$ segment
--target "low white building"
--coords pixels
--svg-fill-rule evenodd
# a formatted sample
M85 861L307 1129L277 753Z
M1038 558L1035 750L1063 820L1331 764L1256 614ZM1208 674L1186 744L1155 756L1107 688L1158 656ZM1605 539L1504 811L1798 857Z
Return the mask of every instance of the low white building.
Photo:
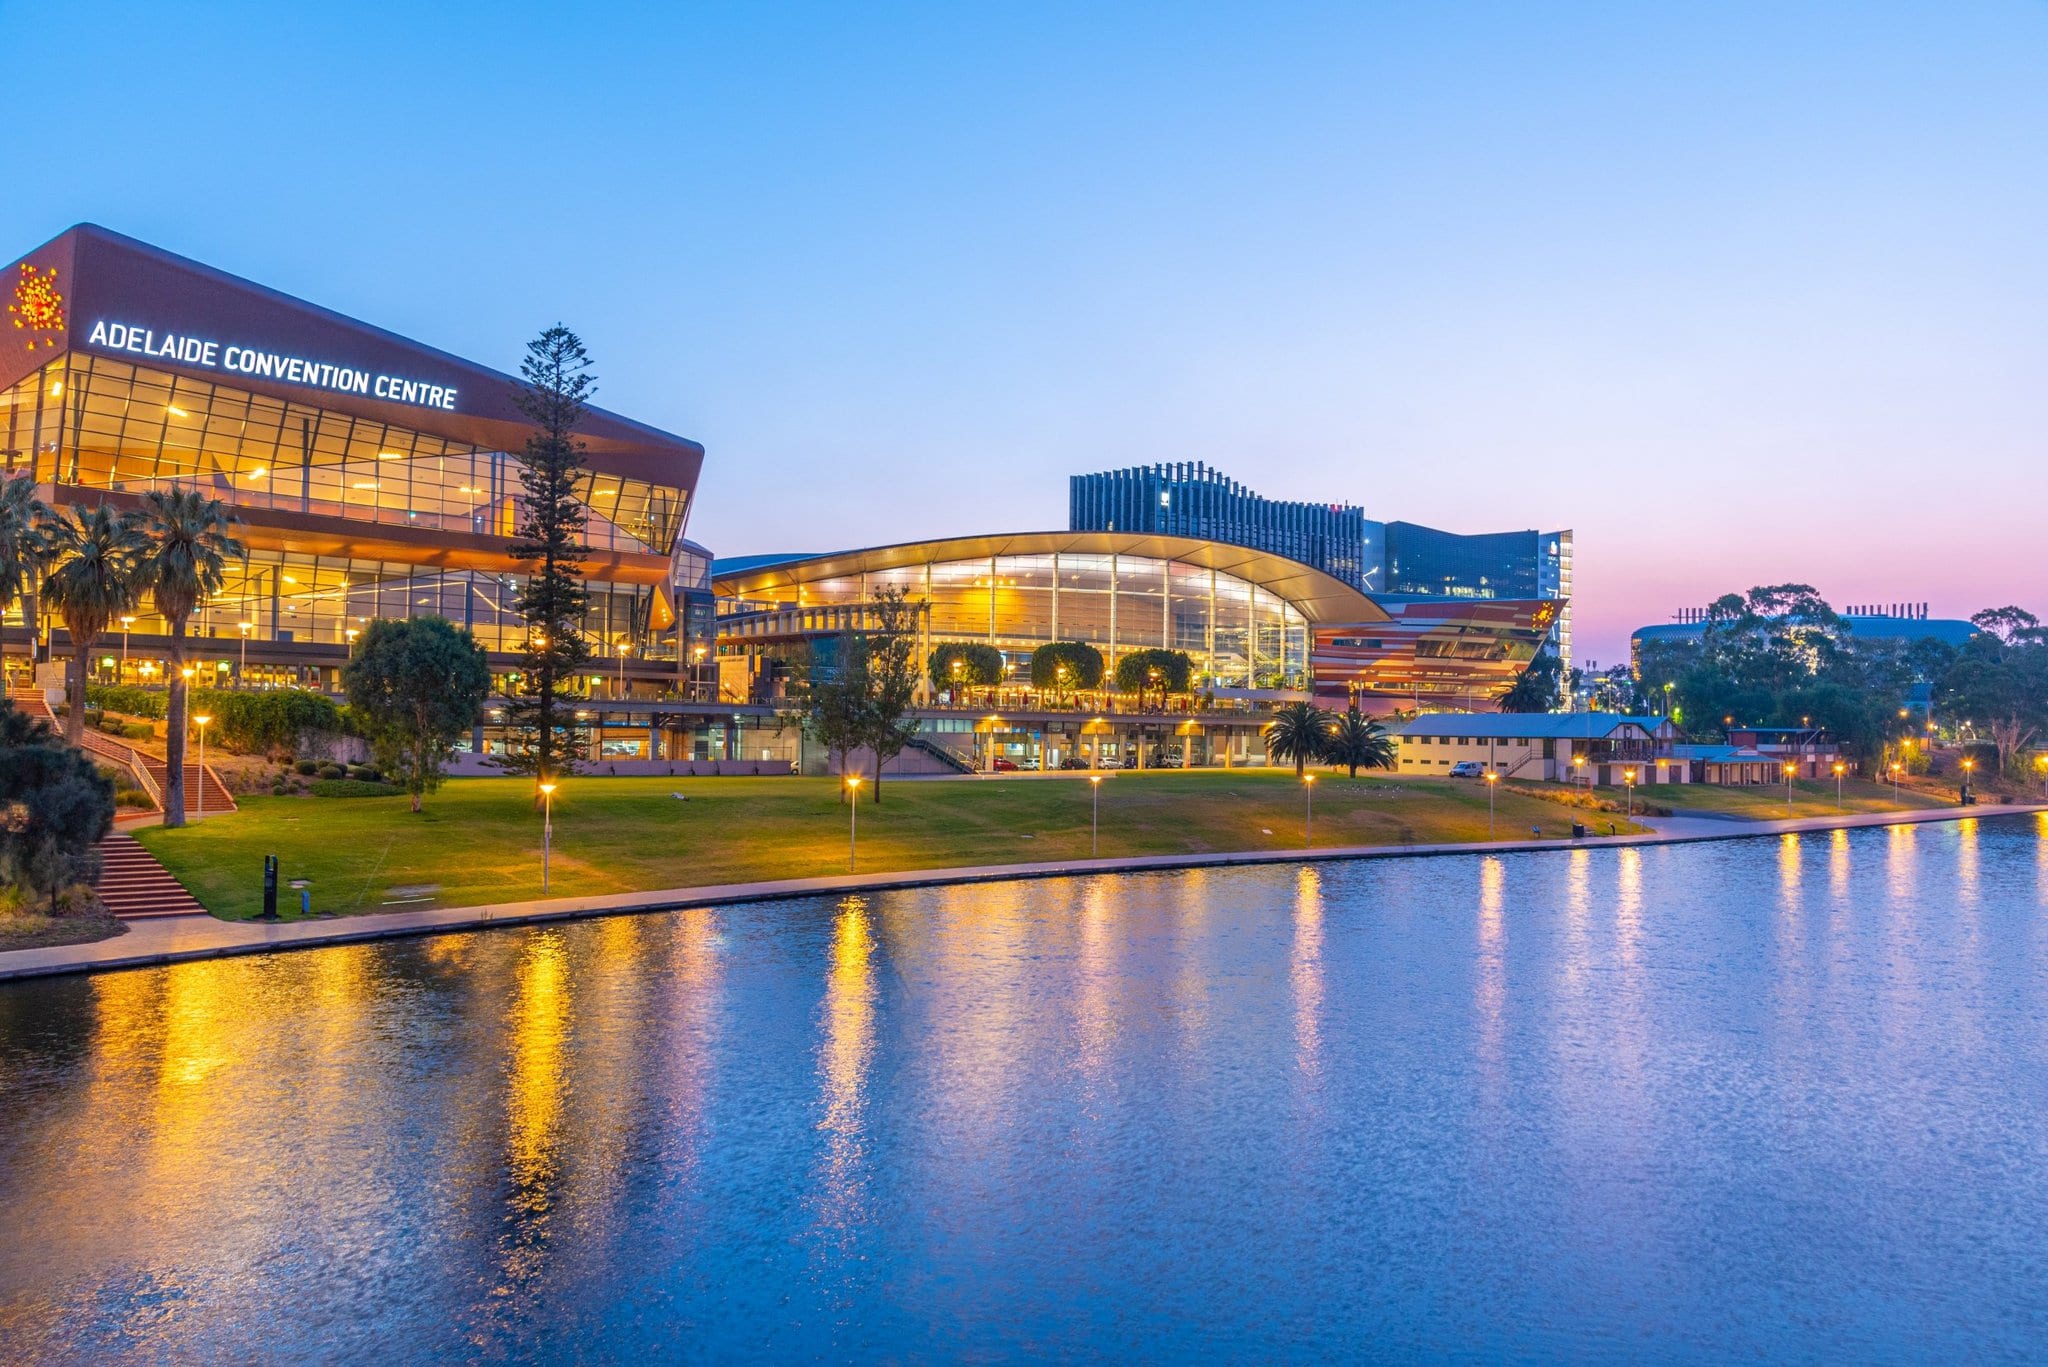
M1691 766L1673 751L1678 734L1667 718L1626 716L1608 713L1532 714L1425 714L1388 728L1397 745L1397 773L1444 776L1460 761L1474 762L1506 779L1622 785L1630 768L1639 784L1681 783L1691 781Z

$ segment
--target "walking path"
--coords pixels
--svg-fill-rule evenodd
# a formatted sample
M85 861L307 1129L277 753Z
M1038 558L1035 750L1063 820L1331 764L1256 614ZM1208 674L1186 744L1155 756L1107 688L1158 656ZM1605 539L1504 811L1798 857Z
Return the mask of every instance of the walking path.
M1490 842L1150 856L816 877L445 909L363 915L325 920L274 923L219 921L205 914L170 916L132 922L126 935L90 944L0 952L0 980L158 965L184 961L420 935L491 925L528 925L628 912L643 912L839 893L1111 873L1361 859L1406 858L1698 842L1847 828L1921 823L2048 811L2048 804L2017 804L1767 821L1699 817L1653 818L1658 828L1649 834L1570 840L1511 840Z

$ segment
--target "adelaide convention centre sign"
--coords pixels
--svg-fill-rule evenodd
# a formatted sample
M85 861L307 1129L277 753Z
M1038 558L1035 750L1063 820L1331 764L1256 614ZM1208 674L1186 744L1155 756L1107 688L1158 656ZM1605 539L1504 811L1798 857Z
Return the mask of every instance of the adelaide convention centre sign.
M389 401L455 411L457 392L455 388L242 345L224 345L217 340L170 332L162 333L130 323L95 321L86 344L96 348L352 394L359 394Z

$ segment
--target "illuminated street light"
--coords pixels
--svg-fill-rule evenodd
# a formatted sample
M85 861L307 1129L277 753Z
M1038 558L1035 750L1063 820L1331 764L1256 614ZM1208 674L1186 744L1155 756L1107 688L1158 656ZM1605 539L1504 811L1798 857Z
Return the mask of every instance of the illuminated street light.
M1494 839L1495 829L1495 800L1500 776L1498 772L1489 770L1484 775L1489 796L1489 840Z
M1092 775L1089 780L1091 787L1091 858L1099 857L1099 799L1102 780L1102 775Z
M1904 765L1897 761L1893 761L1889 767L1894 781L1894 796L1895 806L1899 801L1900 793L1899 788L1901 775Z
M1305 836L1305 848L1312 848L1313 838L1313 786L1317 777L1313 774L1305 774L1303 778L1306 801Z
M123 643L121 662L124 675L128 663L129 647L129 634L136 619L132 616L123 616L119 618L122 627Z
M1797 770L1797 765L1787 761L1783 767L1786 789L1786 809L1789 816L1792 809L1792 789L1793 779Z
M1632 821L1632 801L1633 789L1636 779L1636 770L1632 766L1624 769L1625 791L1625 819Z
M247 620L238 624L241 639L239 648L240 653L236 676L237 685L240 684L246 669L246 654L248 638L255 624Z
M1843 782L1846 766L1838 761L1833 764L1833 772L1837 779L1838 795L1838 814L1844 810L1843 789Z
M857 851L857 820L858 792L863 779L858 775L850 775L845 780L850 796L849 807L850 834L849 853L849 873L853 873L856 867Z
M538 785L544 800L543 858L543 889L544 897L548 894L550 885L551 841L551 799L557 785L552 780Z
M205 729L213 718L207 714L199 714L191 718L198 731L198 751L199 779L196 792L196 805L195 814L203 819L204 811L205 751Z

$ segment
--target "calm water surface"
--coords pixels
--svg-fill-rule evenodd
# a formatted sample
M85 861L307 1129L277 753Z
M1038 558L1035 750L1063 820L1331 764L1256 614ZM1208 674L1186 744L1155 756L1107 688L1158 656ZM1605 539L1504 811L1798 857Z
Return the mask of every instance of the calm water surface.
M625 917L0 988L0 1340L10 1361L1123 1355L2038 1361L2048 1345L2048 823L2014 818L1775 840L1043 882Z

